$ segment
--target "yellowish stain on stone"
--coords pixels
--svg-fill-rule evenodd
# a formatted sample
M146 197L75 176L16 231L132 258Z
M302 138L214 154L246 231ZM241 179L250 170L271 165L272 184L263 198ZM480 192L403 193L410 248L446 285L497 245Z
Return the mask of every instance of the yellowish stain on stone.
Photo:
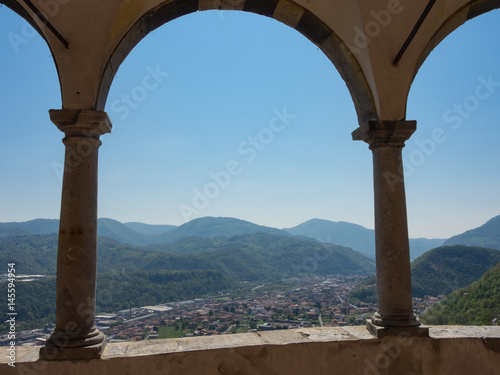
M149 9L151 8L151 2L147 1L140 1L126 0L121 3L116 15L115 21L113 27L111 31L111 39L120 38L137 20L141 16Z

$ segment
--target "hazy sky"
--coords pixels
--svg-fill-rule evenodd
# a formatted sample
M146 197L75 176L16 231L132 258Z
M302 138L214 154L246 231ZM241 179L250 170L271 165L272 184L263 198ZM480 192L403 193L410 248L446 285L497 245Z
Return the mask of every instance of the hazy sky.
M357 126L357 117L347 88L332 64L317 47L296 31L272 19L242 12L212 11L192 14L170 22L146 37L132 52L120 68L112 86L106 109L113 123L113 132L101 137L99 180L99 216L118 220L179 225L192 218L204 216L228 216L279 228L294 226L311 218L353 222L373 229L372 159L366 143L351 141L351 133ZM445 40L430 56L417 75L410 94L407 119L418 121L418 129L404 150L410 236L415 237L448 237L478 226L500 213L500 121L500 49L497 42L500 31L500 12L493 12L468 22ZM0 125L0 221L25 221L36 218L59 218L63 154L62 134L49 120L48 109L61 109L61 99L55 67L45 42L19 17L4 6L0 8L0 106L2 117ZM485 80L493 81L489 91L477 96L475 88ZM147 75L151 75L146 88L142 82Z

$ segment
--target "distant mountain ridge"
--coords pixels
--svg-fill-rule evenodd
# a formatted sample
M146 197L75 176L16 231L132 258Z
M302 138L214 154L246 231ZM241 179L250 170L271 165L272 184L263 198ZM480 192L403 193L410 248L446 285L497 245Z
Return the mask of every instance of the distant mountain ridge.
M116 240L121 243L133 245L137 246L149 244L149 236L138 232L134 230L128 226L118 221L106 218L99 218L98 221L98 235Z
M0 223L0 238L14 236L37 234L45 234L58 233L59 229L59 220L55 219L35 219L25 222L12 222Z
M456 245L477 246L491 248L500 250L500 215L491 219L481 226L477 228L469 230L459 235L454 236L447 240L443 245Z
M98 235L113 239L123 244L139 246L171 243L183 238L192 237L200 237L204 238L223 237L254 233L265 233L286 236L291 236L288 232L275 228L257 225L240 219L221 217L205 217L196 219L177 227L172 225L152 225L134 222L125 224L109 218L98 218ZM0 223L0 238L12 236L59 233L59 221L55 219L38 219L26 222Z
M167 225L153 225L135 222L123 223L107 218L98 219L98 235L111 238L123 244L138 246L143 246L155 244L168 244L184 238L193 237L209 238L233 236L252 233L264 233L289 236L316 241L335 244L351 248L372 259L375 257L375 231L356 224L345 222L336 222L319 219L312 219L292 228L280 229L258 225L250 222L238 219L225 217L202 217L179 226ZM410 238L410 257L415 259L431 249L445 245L461 244L471 246L486 247L500 249L500 216L496 216L482 226L446 240L442 239ZM38 219L19 223L0 223L0 238L24 235L58 233L58 220L52 219Z
M212 238L219 237L229 237L246 234L257 233L264 233L285 236L290 236L289 232L275 228L257 225L250 222L238 219L225 217L204 217L192 220L159 236L156 243L161 244L170 243L183 238L192 237Z
M353 248L362 248L369 244L374 243L374 231L359 225L346 222L335 222L327 220L317 219L311 219L295 227L284 229L286 231L294 235L300 235L314 238L322 242L331 243L334 241L339 244L341 243L345 246Z
M124 244L136 245L137 246L150 244L152 239L156 236L150 236L135 230L130 226L108 218L100 218L98 221L98 235L114 239ZM0 238L16 236L29 235L57 234L59 231L59 220L55 219L37 219L25 222L16 222L0 223ZM149 225L143 224L143 231Z
M374 259L375 255L375 231L356 224L345 222L335 222L327 220L317 219L312 219L292 228L283 229L294 235L307 236L323 242L332 243L348 247L360 252L364 255ZM444 243L445 239L440 239L410 238L410 254L411 258L416 258L432 248L439 247Z
M147 235L156 235L163 234L177 227L178 226L172 225L164 225L146 224L139 222L128 222L124 224L133 230L142 234Z

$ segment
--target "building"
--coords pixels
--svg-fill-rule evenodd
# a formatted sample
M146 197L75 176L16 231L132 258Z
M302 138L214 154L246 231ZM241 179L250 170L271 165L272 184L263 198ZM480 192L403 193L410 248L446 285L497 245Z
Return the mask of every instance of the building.
M47 42L57 67L62 93L62 107L50 110L50 118L64 134L66 154L62 196L58 256L56 329L40 352L40 360L35 362L32 350L18 348L19 362L16 369L2 362L1 369L4 374L35 371L40 374L93 373L158 373L193 374L220 373L327 374L333 369L345 373L494 374L500 363L500 332L494 327L477 331L463 327L431 332L420 324L412 310L410 264L404 181L401 153L405 143L416 129L416 121L406 120L406 107L409 90L416 73L436 45L466 21L500 6L499 0L433 0L429 1L361 0L330 1L326 0L88 0L84 1L40 0L2 0L4 4L29 22ZM172 341L148 345L128 343L106 344L105 335L95 327L95 308L97 229L97 162L101 136L112 131L111 120L103 110L113 78L130 51L149 33L169 21L189 13L211 9L226 9L252 12L273 18L299 31L326 54L340 73L350 91L357 112L359 128L353 123L352 139L365 141L373 153L378 301L378 311L367 325L368 330L327 328L301 332L276 331L259 335L211 337L196 339L204 341ZM199 350L183 350L191 345Z

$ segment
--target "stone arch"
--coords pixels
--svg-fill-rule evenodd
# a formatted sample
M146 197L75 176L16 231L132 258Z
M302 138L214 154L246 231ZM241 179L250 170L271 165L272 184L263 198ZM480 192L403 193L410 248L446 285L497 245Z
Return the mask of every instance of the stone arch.
M418 60L413 74L412 81L414 80L420 68L434 49L436 47L449 35L457 29L467 21L490 11L500 8L500 2L497 0L476 0L467 4L453 13L450 17L443 22L438 30L436 31L423 50Z
M110 56L107 62L100 80L96 102L96 109L100 110L104 109L111 84L120 65L135 46L150 32L172 20L185 15L199 11L220 9L225 10L237 10L250 12L273 18L297 30L320 48L335 66L346 83L352 97L358 117L358 123L362 124L377 117L373 96L360 65L348 48L336 34L333 30L311 12L289 0L174 0L166 1L144 14L126 33Z

